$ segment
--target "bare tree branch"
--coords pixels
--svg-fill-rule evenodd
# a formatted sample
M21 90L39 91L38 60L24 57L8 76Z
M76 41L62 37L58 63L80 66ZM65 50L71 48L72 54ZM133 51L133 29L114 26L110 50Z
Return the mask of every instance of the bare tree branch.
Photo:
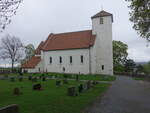
M10 24L11 22L11 17L14 15L16 15L16 11L19 7L19 6L22 1L23 0L0 0L0 32L1 32L5 29L6 25Z
M23 50L23 45L19 38L15 37L11 37L10 35L6 35L5 37L1 39L0 50L0 58L5 59L10 59L12 63L12 71L13 69L14 63L22 61L20 60L23 59L24 55L23 57L23 52L24 48Z

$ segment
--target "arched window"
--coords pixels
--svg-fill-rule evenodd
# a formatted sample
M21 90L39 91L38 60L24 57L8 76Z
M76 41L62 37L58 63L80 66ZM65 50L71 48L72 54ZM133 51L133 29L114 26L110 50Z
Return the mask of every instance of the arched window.
M83 63L83 59L84 61L83 56L83 55L81 55L81 63Z
M70 56L70 63L72 63L72 56Z
M51 61L49 61L51 65L52 61L52 57L51 56L49 60Z
M102 16L100 19L100 24L103 24L104 22L104 20Z
M102 65L102 70L104 70L104 65Z
M59 59L61 65L62 62L62 57L60 55Z

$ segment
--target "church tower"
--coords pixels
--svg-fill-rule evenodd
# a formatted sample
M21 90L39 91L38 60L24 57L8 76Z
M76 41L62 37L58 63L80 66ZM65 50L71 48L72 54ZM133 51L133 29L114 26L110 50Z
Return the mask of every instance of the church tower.
M96 37L96 38L94 47L92 48L93 52L92 59L92 73L96 73L103 74L113 75L113 55L112 38L112 30L113 16L112 14L105 11L102 11L91 17L92 21L92 34L97 36Z

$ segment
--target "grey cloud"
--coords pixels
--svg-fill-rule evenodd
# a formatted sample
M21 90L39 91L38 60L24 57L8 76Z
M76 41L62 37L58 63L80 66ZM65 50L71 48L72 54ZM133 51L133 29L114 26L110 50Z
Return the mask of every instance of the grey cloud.
M39 41L45 40L50 33L53 32L53 33L64 32L75 31L87 29L91 29L91 21L90 17L92 16L101 10L103 5L103 9L109 12L113 13L114 17L113 32L113 39L122 41L128 44L129 46L129 57L130 57L137 61L146 61L150 60L150 53L149 48L145 48L146 42L146 41L136 37L139 37L136 32L132 29L132 24L129 20L129 10L127 7L128 3L123 0L24 0L19 9L17 12L17 15L12 18L12 22L0 36L1 37L5 34L9 33L9 34L19 36L25 45L26 44L32 43L36 46L41 42Z

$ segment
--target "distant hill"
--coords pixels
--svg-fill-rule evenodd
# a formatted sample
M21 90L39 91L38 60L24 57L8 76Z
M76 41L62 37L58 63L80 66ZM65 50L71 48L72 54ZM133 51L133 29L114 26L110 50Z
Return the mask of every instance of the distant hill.
M139 64L143 65L149 63L147 62L136 62L137 65L141 65Z

